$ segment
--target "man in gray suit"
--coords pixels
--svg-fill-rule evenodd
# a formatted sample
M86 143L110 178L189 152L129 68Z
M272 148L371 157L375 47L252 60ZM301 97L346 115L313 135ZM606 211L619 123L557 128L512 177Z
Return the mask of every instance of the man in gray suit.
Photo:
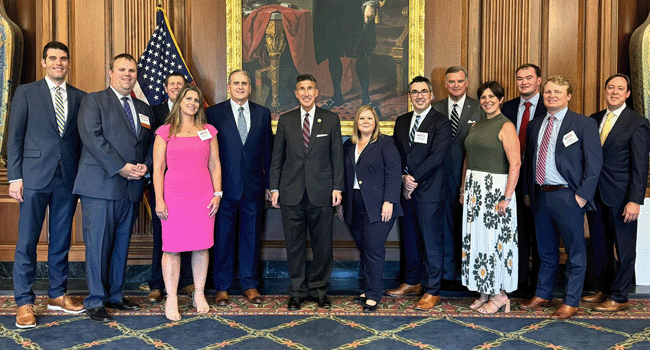
M316 300L321 308L331 308L331 303L326 294L328 280L332 269L333 257L333 225L334 207L340 205L344 186L343 173L343 149L339 117L335 114L315 106L318 93L315 76L304 74L297 78L295 94L301 106L280 116L274 143L270 173L271 200L274 207L281 209L287 252L287 261L291 280L288 310L297 310L301 308L301 302L307 298ZM314 259L312 270L308 280L305 276L307 229L309 229Z
M137 215L138 204L142 200L143 188L143 177L151 166L151 158L148 151L152 135L151 122L154 114L148 105L130 95L136 82L137 68L135 59L130 54L120 54L110 61L110 86L105 90L89 94L81 103L78 121L79 132L83 145L78 174L74 186L74 193L80 195L83 215L82 222L84 241L86 245L86 261L89 295L84 302L88 314L93 321L106 322L112 319L104 307L122 310L137 310L140 306L124 298L122 291L132 227Z
M48 272L49 276L49 299L47 308L74 314L84 312L83 304L73 300L65 294L67 286L68 254L70 246L72 222L77 198L72 193L72 188L77 171L80 147L79 134L77 130L77 114L81 100L86 93L66 83L69 60L69 51L66 45L59 42L51 42L44 46L42 64L46 74L45 78L32 83L19 86L12 101L8 133L8 162L7 169L10 196L20 203L19 231L15 255L13 275L15 300L17 305L16 326L20 328L35 328L34 304L35 295L32 290L36 275L36 249L47 209L49 205Z
M450 194L445 203L444 258L443 289L450 286L456 278L456 261L459 256L459 251L455 247L460 247L459 242L461 235L459 222L462 217L461 207L458 198L461 179L462 166L465 158L465 151L464 142L473 123L483 118L484 114L481 109L478 100L467 96L468 80L467 71L461 66L450 66L445 73L445 84L449 97L433 103L433 108L449 118L452 128L452 143L444 164L448 179Z

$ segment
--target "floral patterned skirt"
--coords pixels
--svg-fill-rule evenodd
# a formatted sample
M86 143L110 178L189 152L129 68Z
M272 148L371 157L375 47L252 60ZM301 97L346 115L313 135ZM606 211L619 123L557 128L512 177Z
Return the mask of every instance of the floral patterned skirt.
M496 294L503 290L510 292L517 289L518 281L518 251L516 198L513 193L512 200L506 210L506 215L500 216L495 209L500 197L504 194L507 181L507 174L497 174L468 169L466 175L463 210L462 233L462 283L470 290L492 295Z

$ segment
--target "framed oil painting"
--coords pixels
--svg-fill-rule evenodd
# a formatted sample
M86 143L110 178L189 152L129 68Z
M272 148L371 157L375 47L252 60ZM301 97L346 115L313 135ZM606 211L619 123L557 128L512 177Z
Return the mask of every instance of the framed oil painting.
M395 118L410 108L407 97L408 78L424 73L424 0L226 0L227 32L227 70L245 69L251 78L253 87L251 100L271 109L275 127L279 115L299 106L295 93L295 80L298 75L308 73L316 77L319 94L317 105L338 114L341 120L343 135L350 135L354 116L359 106L367 104L374 106L378 113L382 132L388 134L392 133Z

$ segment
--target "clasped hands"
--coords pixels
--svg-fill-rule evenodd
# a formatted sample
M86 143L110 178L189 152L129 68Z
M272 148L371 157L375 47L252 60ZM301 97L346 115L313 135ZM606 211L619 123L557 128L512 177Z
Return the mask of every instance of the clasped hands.
M410 175L402 175L403 191L403 195L405 199L410 199L413 192L418 185L415 181L414 177Z
M336 190L332 190L332 206L335 207L341 204L342 198L342 196L341 191ZM276 208L280 208L279 199L279 191L272 191L270 194L270 199L273 207Z
M148 169L146 165L141 163L135 164L127 163L119 172L120 175L128 180L139 180L147 173Z

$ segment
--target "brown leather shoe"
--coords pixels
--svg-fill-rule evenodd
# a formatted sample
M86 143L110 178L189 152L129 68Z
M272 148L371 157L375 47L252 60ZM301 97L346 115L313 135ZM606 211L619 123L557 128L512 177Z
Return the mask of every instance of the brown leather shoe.
M49 310L62 311L66 313L73 314L79 314L84 312L85 308L82 302L76 302L70 297L65 294L53 299L49 297L47 309Z
M195 289L194 284L190 284L180 289L180 291L188 296L192 297Z
M386 293L387 295L395 297L400 297L410 295L418 295L422 294L422 288L421 284L411 285L404 283L403 283L396 289L387 290Z
M225 306L229 304L229 297L227 291L218 291L215 297L215 301L216 305L221 306Z
M538 308L544 306L545 306L551 301L549 300L543 299L539 297L535 296L532 299L519 305L520 308L526 310Z
M567 319L574 315L578 311L578 307L574 307L564 304L563 303L551 316L551 318L558 319Z
M418 302L415 307L416 310L427 311L433 308L440 300L440 296L434 296L430 294L427 293L426 292Z
M599 304L594 306L594 310L604 312L614 312L619 311L628 307L629 306L629 302L621 303L616 302L609 299Z
M608 297L608 295L600 291L581 297L581 301L591 303L602 303L606 301Z
M148 295L148 301L151 303L157 303L161 301L162 299L162 290L160 289L152 289Z
M263 302L263 298L260 294L257 289L253 288L254 289L249 289L244 291L244 294L248 300L250 302L254 304L260 304Z
M27 304L22 306L17 309L16 318L16 324L15 322L16 327L24 329L25 328L32 328L36 326L36 321L34 313L34 304Z

